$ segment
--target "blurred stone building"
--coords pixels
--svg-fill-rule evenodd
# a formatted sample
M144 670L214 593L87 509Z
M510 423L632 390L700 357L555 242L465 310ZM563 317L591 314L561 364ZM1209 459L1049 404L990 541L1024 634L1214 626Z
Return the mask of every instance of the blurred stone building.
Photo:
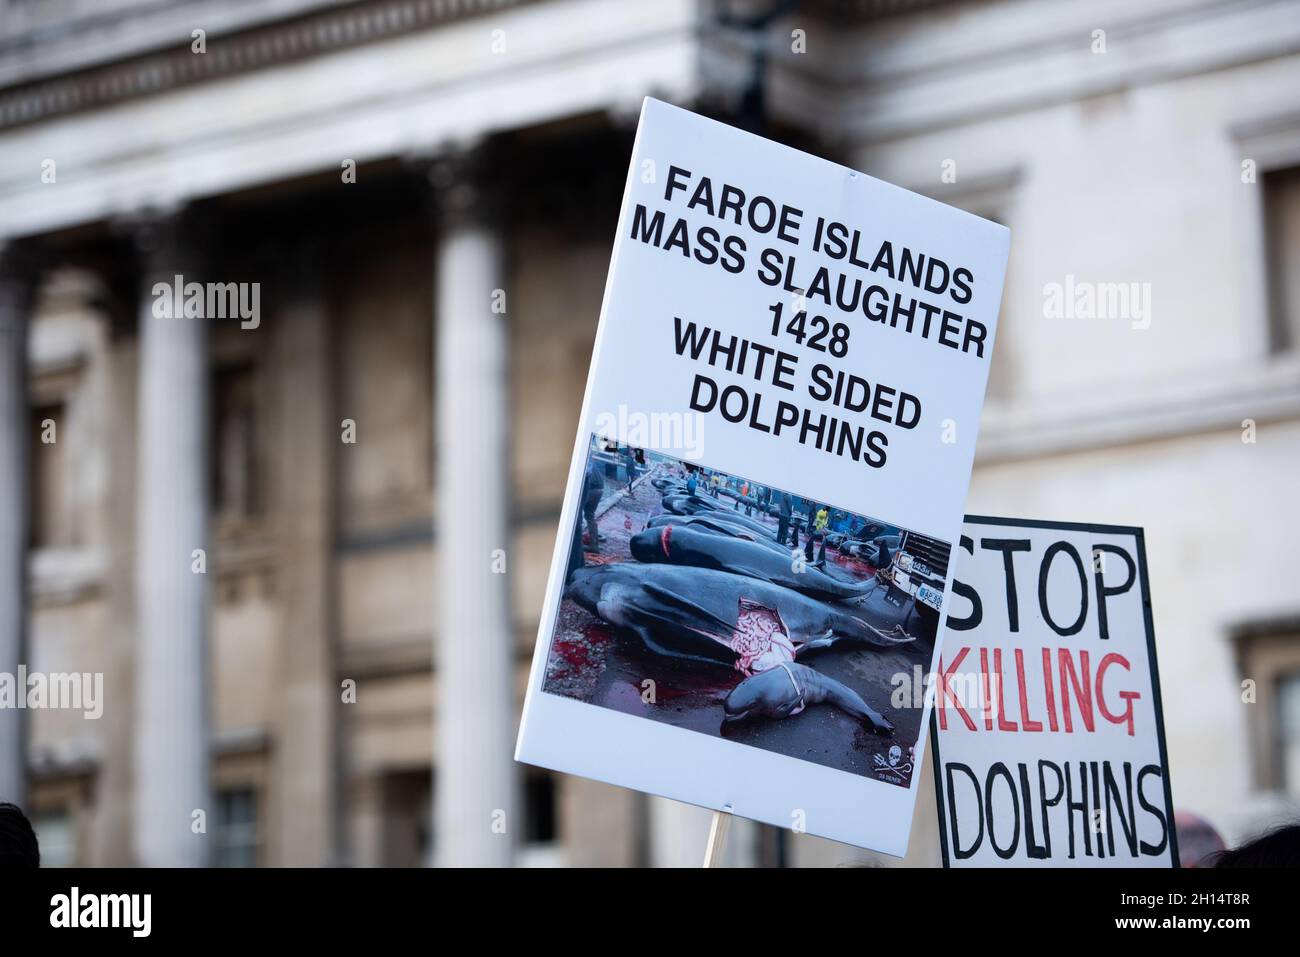
M1300 6L1293 2L818 1L800 4L573 0L0 1L0 669L104 674L103 718L66 710L0 711L0 800L16 795L33 811L48 863L411 864L697 864L708 813L597 784L516 767L510 758L637 111L646 93L720 116L1010 225L1014 246L969 511L1146 526L1175 802L1238 838L1292 811L1300 789L1300 595L1295 587L1300 406ZM821 864L870 857L817 840L741 825L730 843L733 863ZM206 320L167 319L175 277L257 296L257 314ZM1067 318L1052 308L1052 288L1126 294L1119 311ZM923 781L909 863L937 862L933 795Z

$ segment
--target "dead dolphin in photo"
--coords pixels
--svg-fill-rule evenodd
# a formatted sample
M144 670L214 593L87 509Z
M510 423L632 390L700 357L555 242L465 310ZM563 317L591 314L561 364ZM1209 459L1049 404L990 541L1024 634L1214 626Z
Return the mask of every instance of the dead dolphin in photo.
M740 539L761 546L776 555L786 566L791 567L797 557L811 567L830 577L842 586L852 591L842 599L847 601L871 591L868 587L865 592L852 590L863 584L862 580L833 562L806 562L806 550L789 544L778 544L774 538L750 527L732 522L727 511L721 511L692 516L665 514L655 516L647 521L646 528L662 528L669 525L678 526L687 526L693 530Z
M811 597L830 601L862 597L878 587L874 581L856 582L835 579L810 563L800 562L797 566L791 555L783 555L753 542L697 530L690 527L668 524L637 533L630 540L630 553L640 561L715 569L769 582L795 590Z
M897 552L901 542L901 536L897 535L880 536L870 541L860 540L850 540L843 543L840 548L841 554L848 554L879 567L880 561L879 543L884 542L889 549L891 554Z
M730 510L722 509L704 514L748 528L761 535L775 541L776 529L758 520Z
M690 507L688 496L683 493L671 492L662 497L661 504L664 509L673 514L680 515L693 514Z
M665 509L676 514L697 514L717 511L720 507L715 503L698 495L692 495L682 492L670 492L662 497L662 504Z
M753 542L789 560L793 557L793 550L791 546L778 544L774 539L750 527L730 521L725 513L708 513L702 515L686 516L671 514L653 516L647 523L647 528L660 528L667 525L684 526L708 532Z
M689 495L685 481L673 478L668 478L658 477L651 480L651 485L662 494Z
M708 516L723 519L733 524L744 526L759 534L775 538L775 530L757 520L730 509L719 508L715 503L697 496L687 496L670 494L663 497L662 506L669 512L676 515L697 516Z
M873 710L857 692L835 679L795 662L791 662L745 678L731 691L724 702L725 722L735 722L757 716L784 718L799 714L806 706L821 703L831 704L869 725L877 732L891 733L895 727L879 713Z
M914 638L892 638L843 608L765 581L712 569L628 562L584 567L573 572L564 595L603 620L636 633L647 649L657 654L731 666L748 673L781 656L782 645L791 645L790 659L805 650L828 647L840 641L887 647L912 642ZM756 608L770 612L766 621Z

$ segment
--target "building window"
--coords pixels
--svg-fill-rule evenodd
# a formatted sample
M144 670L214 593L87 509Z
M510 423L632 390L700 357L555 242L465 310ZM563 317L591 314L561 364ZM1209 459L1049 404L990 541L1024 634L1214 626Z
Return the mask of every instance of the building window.
M1286 627L1265 627L1252 629L1238 636L1238 657L1241 670L1243 702L1249 704L1249 723L1254 783L1258 790L1289 797L1300 797L1300 622Z
M522 784L523 798L523 818L521 838L516 861L519 867L558 867L565 863L564 851L560 841L557 779L552 773L531 767L525 771Z
M380 861L384 867L418 867L432 864L433 855L431 832L433 780L429 768L387 772L380 777L381 792L382 842Z
M70 811L66 807L33 815L32 824L39 844L41 868L73 867L76 863L76 839L74 819Z
M217 369L214 377L212 480L214 514L218 521L237 521L255 516L261 509L259 429L256 368L251 362Z
M556 776L544 770L529 767L524 774L522 783L523 799L523 824L516 862L518 866L527 868L558 867L565 863L564 851L560 841L558 788Z
M531 771L526 775L524 784L525 798L525 815L523 840L525 845L550 845L558 842L556 784L554 775L543 771Z
M1270 308L1269 339L1271 352L1278 353L1300 348L1300 166L1265 173L1262 177Z
M1277 738L1277 764L1281 788L1287 795L1300 796L1300 669L1280 677L1277 684L1278 733Z
M757 866L763 868L782 868L790 866L790 849L786 829L761 824L757 826L756 843Z
M71 534L66 469L65 405L61 402L36 406L31 412L30 435L30 545L33 549L71 545Z
M422 796L420 801L416 831L416 849L419 866L428 867L434 867L436 862L432 823L434 811L433 802L433 791L431 775L426 775L426 780L431 783Z
M216 800L216 818L214 826L214 846L213 865L219 867L255 867L258 862L258 812L256 792L251 787L219 791Z

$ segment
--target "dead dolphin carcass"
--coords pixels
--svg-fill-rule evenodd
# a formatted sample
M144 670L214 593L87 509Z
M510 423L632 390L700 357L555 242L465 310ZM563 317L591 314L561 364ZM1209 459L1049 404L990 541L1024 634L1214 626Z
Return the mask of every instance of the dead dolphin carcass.
M661 528L667 525L684 526L712 533L754 542L788 560L792 560L794 551L791 546L778 544L774 539L748 526L730 521L725 513L708 513L700 515L683 515L667 514L655 516L648 520L646 528Z
M693 514L693 507L690 503L688 494L671 491L662 497L661 502L663 508L670 513L677 515L684 515Z
M890 733L895 728L888 720L869 706L857 692L835 679L795 662L789 662L744 679L728 695L724 702L725 722L735 722L757 716L784 718L799 714L810 704L829 703L871 726L874 731Z
M673 477L657 477L651 480L651 485L663 495L690 495L686 481Z
M856 582L832 577L814 565L791 556L765 547L754 542L669 523L637 533L630 540L630 553L640 561L714 569L753 578L789 588L814 598L831 601L864 597L878 586L874 581Z
M775 530L759 521L730 509L719 508L710 500L695 496L668 494L663 497L662 505L665 510L675 515L708 516L720 519L749 529L755 533L775 540Z
M893 638L843 607L817 600L780 585L715 569L626 562L580 568L571 575L565 595L602 619L636 634L648 650L660 655L730 666L746 674L762 671L806 651L847 641L884 648L913 641L911 637Z
M731 510L724 510L709 513L716 517L748 528L765 537L775 540L776 532L775 528L756 519Z
M891 554L897 551L902 537L894 534L889 536L880 536L870 541L850 540L841 545L840 551L862 560L876 567L880 567L882 557L879 544L883 542Z
M683 492L670 491L662 497L662 504L665 509L676 514L698 514L709 513L721 510L719 506L711 500L697 494L691 494Z

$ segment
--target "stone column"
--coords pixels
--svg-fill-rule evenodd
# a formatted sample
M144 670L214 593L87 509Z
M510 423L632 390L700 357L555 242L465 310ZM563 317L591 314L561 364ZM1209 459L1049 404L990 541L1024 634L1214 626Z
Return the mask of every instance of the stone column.
M20 663L26 661L27 607L26 602L29 498L28 447L29 410L27 396L27 327L39 276L37 264L29 252L12 243L0 249L0 672L16 677ZM15 708L0 709L0 800L23 805L26 799L25 711ZM15 686L15 694L25 694L27 689Z
M275 807L272 862L278 866L327 866L335 862L338 788L335 754L341 695L335 672L334 581L334 452L339 442L332 400L329 319L322 291L324 280L319 250L308 244L306 249L280 251L276 263L265 270L267 278L276 277L276 287L264 282L265 302L271 303L271 371L275 393L274 497L280 560L276 578L283 617L277 658L280 698L276 729L272 793Z
M650 863L651 867L685 868L701 866L711 824L711 811L665 798L651 797L649 801L650 839L649 843ZM735 846L729 834L727 851Z
M176 214L135 224L142 266L139 308L139 441L136 578L138 623L134 831L137 864L148 866L202 866L208 859L209 836L215 823L209 788L209 727L207 675L207 585L213 556L208 552L209 418L208 319L184 318L183 298L170 292L178 274L183 282L204 282L192 251L194 223ZM194 833L196 812L202 810L208 833Z
M438 863L447 866L509 866L520 826L513 749L514 730L513 645L505 569L509 499L508 336L504 299L505 243L494 193L481 187L490 179L480 154L437 165L430 172L440 211L435 270L435 372L436 540L440 618L435 624L436 734L434 838Z
M105 528L107 559L103 588L104 614L104 713L99 722L103 753L96 782L89 862L91 867L126 866L133 858L134 773L136 674L138 623L136 599L136 472L138 465L138 337L117 332L111 338L105 354L107 384L103 424L107 431L107 500L111 505Z

